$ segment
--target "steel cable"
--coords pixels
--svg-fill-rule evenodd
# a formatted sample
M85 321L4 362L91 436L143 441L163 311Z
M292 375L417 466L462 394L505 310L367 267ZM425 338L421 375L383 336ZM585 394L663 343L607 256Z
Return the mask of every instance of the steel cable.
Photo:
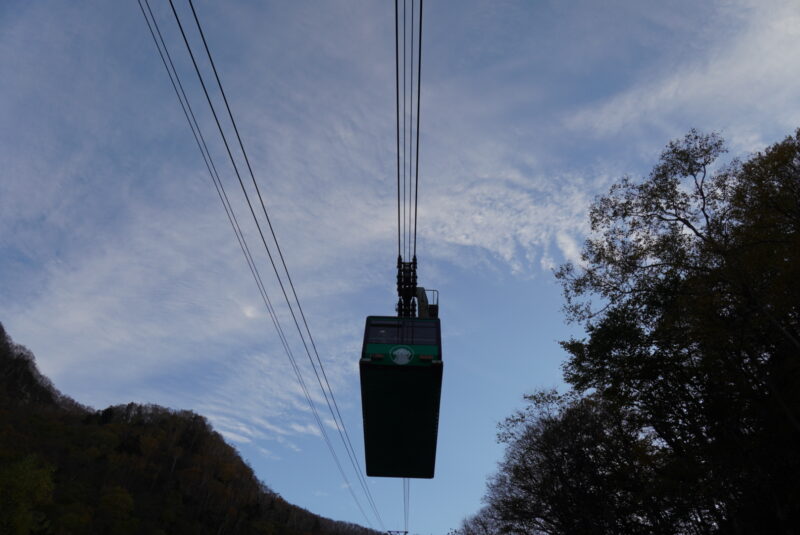
M317 423L329 449L331 452L349 491L359 509L365 517L368 524L371 524L354 493L346 475L340 463L317 411L301 373L292 353L284 332L278 320L273 307L266 292L261 278L240 228L237 220L224 189L212 159L193 112L178 75L165 44L156 20L146 0L148 10L152 18L165 52L175 74L178 86L178 88L173 80L172 73L165 60L158 42L140 0L139 4L145 18L147 24L169 76L172 84L199 148L216 189L231 224L249 267L272 319L288 357L290 361ZM170 3L193 61L205 93L210 105L225 145L238 176L238 170L232 158L231 153L215 112L211 103L201 76L198 69L179 19L175 10L174 6L171 1ZM374 507L374 502L369 494L367 494L374 511L380 522L380 517L377 511ZM186 101L186 108L181 98L181 93ZM255 216L251 205L251 214ZM206 160L206 152L208 155L208 160ZM360 476L360 471L356 471ZM197 133L194 132L196 127ZM241 178L239 178L241 185Z
M417 112L416 139L415 164L416 168L415 173L414 218L413 255L416 258L417 230L417 222L419 171L419 151L420 129L420 93L422 44L423 0L419 0L419 22L418 37L419 41L418 46L418 59L417 66L418 70L417 83Z
M192 1L188 0L190 7L218 86L235 133L260 204L292 293L322 375L321 379L319 373L312 357L281 278L268 247L265 243L276 276L308 357L325 399L338 432L362 487L378 520L382 524L378 510L370 491L342 417L306 318L268 212L240 134L210 50Z

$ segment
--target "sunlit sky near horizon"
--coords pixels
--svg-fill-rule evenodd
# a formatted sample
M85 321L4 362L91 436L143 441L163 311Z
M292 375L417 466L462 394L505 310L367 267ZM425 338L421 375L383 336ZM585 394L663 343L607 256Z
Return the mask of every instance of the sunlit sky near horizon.
M522 405L522 395L540 388L562 388L560 339L581 335L580 326L565 324L554 266L577 258L588 229L586 207L621 175L645 176L667 142L694 128L721 132L734 156L745 156L783 138L800 125L800 3L788 0L672 1L426 1L424 17L420 169L419 249L421 285L440 289L445 366L436 479L411 481L410 531L442 535L480 507L485 484L504 451L495 441L496 424ZM324 516L365 524L317 431L228 223L135 0L65 2L3 1L0 13L0 320L14 340L34 351L40 368L63 393L96 408L132 401L190 409L206 416L267 484L291 502ZM363 454L357 365L366 315L393 314L396 252L394 2L362 1L196 1L196 6L296 286L356 449ZM252 247L258 243L166 1L150 0L221 171ZM401 481L371 478L370 485L387 529L403 529ZM258 258L272 297L280 296L263 253ZM183 19L191 20L185 0L175 0Z

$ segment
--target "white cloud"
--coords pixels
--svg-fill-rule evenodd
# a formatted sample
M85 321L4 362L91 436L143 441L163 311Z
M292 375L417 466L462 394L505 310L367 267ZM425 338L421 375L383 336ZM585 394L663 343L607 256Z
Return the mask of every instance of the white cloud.
M274 460L280 460L280 457L276 456L273 452L267 449L262 447L258 447L257 450L266 458Z
M42 113L47 128L20 122L21 139L42 138L33 149L17 142L2 149L15 166L14 179L1 182L3 209L0 213L1 246L25 253L34 269L14 275L15 297L0 304L7 330L37 353L43 372L78 400L98 406L136 400L192 409L208 416L223 435L233 441L270 440L296 450L292 437L320 434L259 297L141 21L115 34L120 50L134 49L140 65L122 62L109 52L95 58L110 35L74 36L63 28L81 28L81 13L68 10L48 14L52 32L39 49L22 31L31 21L46 16L34 9L18 20L18 29L6 33L4 57L12 57L24 41L25 66L50 59L56 70L26 71L4 90L5 101L37 105L31 94L56 109L68 109L66 125L55 124L54 114ZM391 307L394 254L394 116L385 91L393 86L393 70L383 63L393 50L362 46L364 42L383 42L380 24L362 22L341 26L311 16L297 18L322 27L304 34L287 27L263 40L233 41L231 48L246 46L222 73L260 184L340 407L346 411L356 406L357 359L360 348L361 313L341 315L342 307L365 290L387 287L387 304ZM531 97L527 87L510 87L500 98L483 101L455 85L432 83L427 99L420 222L421 253L432 260L459 261L465 256L484 258L488 264L523 275L560 261L559 250L583 231L583 209L596 179L564 174L556 178L537 172L539 159L535 151L523 151L492 123ZM184 78L228 190L325 426L335 428L282 298L241 195L189 70ZM288 38L296 43L305 34L320 46L304 43L291 62L306 60L301 70L284 65L274 43ZM255 19L244 7L223 11L245 35ZM93 70L79 57L94 57L102 66ZM111 11L100 11L95 25L102 28ZM180 66L187 67L179 46L171 47ZM68 79L70 69L86 78ZM58 84L62 92L42 90ZM275 68L286 67L276 79Z
M800 124L800 114L796 102L800 86L800 58L789 52L800 48L800 4L792 1L775 0L764 2L743 1L721 4L716 17L703 31L719 37L676 65L674 61L664 62L660 70L636 80L629 88L612 96L599 106L586 107L571 116L569 123L575 131L589 130L600 136L637 132L653 127L666 131L668 136L683 132L693 125L707 129L722 129L737 151L750 151L762 148L767 143L775 140L771 137L764 138L763 117L768 117L774 122L767 136L783 135Z
M571 262L576 263L580 263L581 260L580 255L580 246L573 237L563 232L558 232L556 235L556 242L564 257Z
M100 406L134 399L198 410L232 441L267 440L298 450L293 440L320 434L236 244L142 22L107 6L96 10L31 6L4 20L0 37L4 71L16 73L0 90L5 128L0 149L9 179L0 180L0 251L20 261L1 263L0 314L10 333L37 353L42 370L77 400ZM795 3L775 2L762 9L739 3L721 13L742 32L723 31L706 38L693 58L672 58L640 71L625 90L581 97L578 113L557 85L594 74L591 62L621 56L611 29L545 49L526 24L547 22L522 1L499 6L480 3L456 14L458 39L433 35L424 77L419 250L435 280L450 277L449 264L528 276L578 258L589 203L628 163L617 151L590 144L587 138L640 137L660 146L689 120L729 129L738 147L757 148L774 128L786 130L800 121L794 100L800 89L800 60L784 51L798 49L798 9ZM357 362L364 309L383 299L391 308L395 246L393 47L384 37L392 18L376 6L342 4L332 8L295 4L282 15L293 22L264 33L258 5L208 6L209 32L239 125L340 408L357 409ZM275 304L283 301L219 142L213 142L213 153ZM281 305L278 313L327 427L334 427L287 310ZM182 71L209 141L216 134L189 70ZM680 34L687 18L658 10L662 25ZM559 28L577 36L598 24L588 16ZM634 34L643 46L663 45L645 23ZM432 22L448 10L432 8ZM650 10L632 7L643 18Z
M322 436L320 431L318 427L310 424L304 425L294 423L289 426L295 432L303 434L307 434L315 436Z
M135 4L96 2L83 5L19 2L0 19L0 67L11 74L0 86L0 156L5 170L0 185L0 319L14 338L35 351L43 371L66 393L97 407L134 400L196 410L229 440L284 466L318 447L319 429L248 272ZM507 0L500 2L426 2L426 43L423 73L421 180L419 246L425 285L459 287L458 270L479 278L531 278L577 256L587 228L586 207L617 175L646 173L664 143L692 127L723 130L737 152L759 148L798 125L799 63L797 2L654 3L623 0L598 9L595 2L534 2ZM232 106L337 401L349 426L359 421L358 363L364 315L393 305L395 248L394 59L392 13L378 2L198 4ZM219 140L165 5L154 2L217 163L326 430L335 428ZM348 427L357 448L359 426ZM453 338L465 327L447 324Z
M229 431L223 427L217 429L220 434L227 440L235 443L244 444L250 443L252 442L251 438Z
M454 182L452 188L438 188L434 197L427 203L425 211L420 213L427 223L423 236L432 242L430 249L433 254L452 254L454 258L464 253L452 247L481 249L506 264L517 274L534 273L541 259L546 258L545 264L552 263L550 248L554 242L566 259L573 260L576 256L576 241L586 230L585 210L591 200L590 193L607 180L603 175L588 180L576 176L550 177L522 182L502 177L484 177ZM505 167L497 166L501 172Z

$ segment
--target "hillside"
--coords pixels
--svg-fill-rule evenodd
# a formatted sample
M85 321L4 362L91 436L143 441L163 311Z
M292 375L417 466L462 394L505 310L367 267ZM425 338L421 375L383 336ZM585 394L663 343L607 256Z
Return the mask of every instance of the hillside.
M252 470L209 424L205 418L189 411L177 411L153 405L126 404L96 410L83 406L56 390L50 381L38 372L32 352L12 342L0 323L0 505L0 533L7 534L170 534L371 535L377 532L356 525L323 518L288 503L255 477Z

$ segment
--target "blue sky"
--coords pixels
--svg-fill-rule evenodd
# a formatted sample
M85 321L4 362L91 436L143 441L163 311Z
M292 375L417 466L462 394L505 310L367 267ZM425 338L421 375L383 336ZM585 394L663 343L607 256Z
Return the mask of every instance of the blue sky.
M735 155L746 155L784 137L800 124L800 5L792 1L657 2L429 1L425 4L420 165L419 251L421 284L440 289L445 368L436 479L412 482L410 529L417 533L444 533L479 508L486 480L503 453L494 440L496 423L520 406L523 393L561 385L559 340L580 332L579 326L565 325L551 267L576 258L587 231L586 207L619 176L646 174L667 142L693 128L721 131ZM261 479L292 502L329 517L364 523L318 434L215 193L135 1L108 2L4 2L0 8L0 319L15 340L35 351L40 367L62 391L94 408L137 400L203 413L242 454ZM392 3L370 1L202 2L196 5L318 346L358 452L362 448L357 366L365 315L393 312L395 245L394 35ZM215 134L166 3L152 2L208 138ZM369 480L387 529L402 528L402 487L398 480ZM243 222L246 208L216 137L212 150ZM273 279L265 276L271 296L280 295ZM244 231L256 245L253 227Z

